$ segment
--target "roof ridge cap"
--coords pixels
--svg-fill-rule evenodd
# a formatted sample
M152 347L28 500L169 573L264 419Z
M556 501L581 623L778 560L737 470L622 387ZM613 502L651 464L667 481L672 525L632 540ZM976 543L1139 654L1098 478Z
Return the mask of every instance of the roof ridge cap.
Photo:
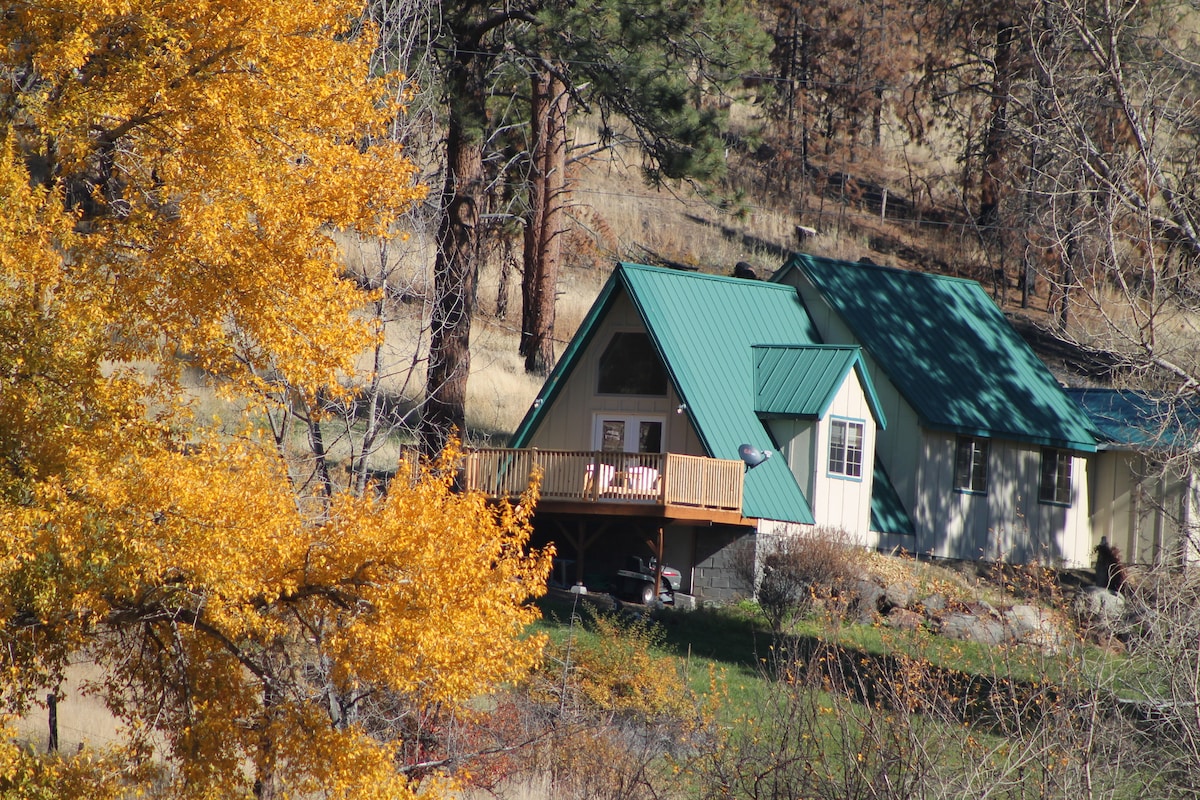
M724 282L765 287L769 287L774 290L781 290L795 293L795 288L788 285L775 283L770 280L741 278L728 275L709 273L698 270L687 270L629 262L618 261L616 265L623 270L643 271Z
M969 284L982 285L977 279L928 271L921 269L909 269L889 264L882 264L875 262L852 261L836 258L805 253L798 253L793 256L793 260L822 261L832 265L916 275L933 280L939 280Z

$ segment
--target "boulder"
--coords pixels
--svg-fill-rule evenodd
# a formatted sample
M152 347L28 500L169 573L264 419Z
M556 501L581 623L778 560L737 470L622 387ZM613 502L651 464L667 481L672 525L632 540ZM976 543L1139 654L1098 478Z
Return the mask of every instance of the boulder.
M945 611L948 605L947 597L939 593L934 593L923 599L921 603L927 614L932 615Z
M1004 612L1004 621L1010 632L1013 639L1019 643L1039 648L1045 652L1052 654L1059 652L1064 642L1065 633L1058 619L1050 611L1031 605L1016 605Z
M925 620L922 615L906 608L898 607L893 607L889 612L885 620L887 625L898 630L911 631L917 630L924 624Z
M914 604L916 597L916 589L911 583L903 582L898 583L891 583L885 589L885 593L884 597L886 604L889 608L909 608Z
M1123 630L1127 625L1129 618L1129 608L1125 597L1102 587L1094 586L1085 586L1077 593L1072 604L1072 611L1075 617L1083 628L1110 634Z
M973 614L955 612L938 618L939 632L944 637L960 640L976 642L989 645L998 645L1010 640L1003 624L995 620Z
M868 624L874 621L876 614L880 611L882 602L885 596L885 590L874 582L869 580L860 580L851 585L852 600L847 611L850 617L861 623Z
M1003 616L1006 623L1013 632L1014 636L1018 639L1027 634L1044 629L1048 625L1050 615L1048 611L1031 605L1016 605L1004 612Z
M998 620L1001 619L1001 615L997 609L985 600L980 599L973 602L971 605L973 611L978 614L985 614Z

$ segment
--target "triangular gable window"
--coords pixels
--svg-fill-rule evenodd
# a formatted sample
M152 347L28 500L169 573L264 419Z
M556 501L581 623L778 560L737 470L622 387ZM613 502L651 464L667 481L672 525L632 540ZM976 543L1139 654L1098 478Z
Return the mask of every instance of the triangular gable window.
M646 332L618 332L613 334L599 361L598 393L605 394L663 396L667 394L668 380L666 371Z

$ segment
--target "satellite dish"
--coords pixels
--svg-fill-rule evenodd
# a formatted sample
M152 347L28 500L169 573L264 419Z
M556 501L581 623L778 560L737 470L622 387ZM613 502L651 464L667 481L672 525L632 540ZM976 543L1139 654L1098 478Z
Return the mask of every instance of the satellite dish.
M739 456L746 465L747 469L755 467L762 463L771 457L772 451L758 449L749 444L741 444L738 449Z

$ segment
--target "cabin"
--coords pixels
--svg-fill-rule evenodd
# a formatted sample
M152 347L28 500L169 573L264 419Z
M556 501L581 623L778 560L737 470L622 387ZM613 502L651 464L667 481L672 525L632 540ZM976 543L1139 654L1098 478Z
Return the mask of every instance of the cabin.
M464 484L495 497L517 497L535 469L541 473L541 494L535 517L536 536L558 546L557 579L565 584L602 585L633 557L655 557L681 571L675 591L706 601L728 601L749 590L738 581L738 562L768 539L814 528L836 529L864 547L967 560L1003 560L1086 567L1101 536L1129 536L1115 521L1123 512L1121 489L1097 493L1099 475L1113 483L1118 449L1079 402L1064 390L975 281L796 254L769 282L619 263L506 448L482 448L467 453ZM1169 491L1194 499L1195 487L1182 474Z
M796 526L831 525L845 529L865 545L872 545L873 497L887 482L874 467L874 442L885 421L859 347L824 345L792 286L628 264L619 264L513 437L510 448L471 451L465 472L467 485L497 496L512 496L522 490L535 463L543 474L535 524L541 537L556 541L569 584L614 573L630 555L657 555L683 573L679 591L708 600L730 599L743 590L733 574L734 545L751 535L784 533ZM739 455L743 447L772 454L751 468Z

